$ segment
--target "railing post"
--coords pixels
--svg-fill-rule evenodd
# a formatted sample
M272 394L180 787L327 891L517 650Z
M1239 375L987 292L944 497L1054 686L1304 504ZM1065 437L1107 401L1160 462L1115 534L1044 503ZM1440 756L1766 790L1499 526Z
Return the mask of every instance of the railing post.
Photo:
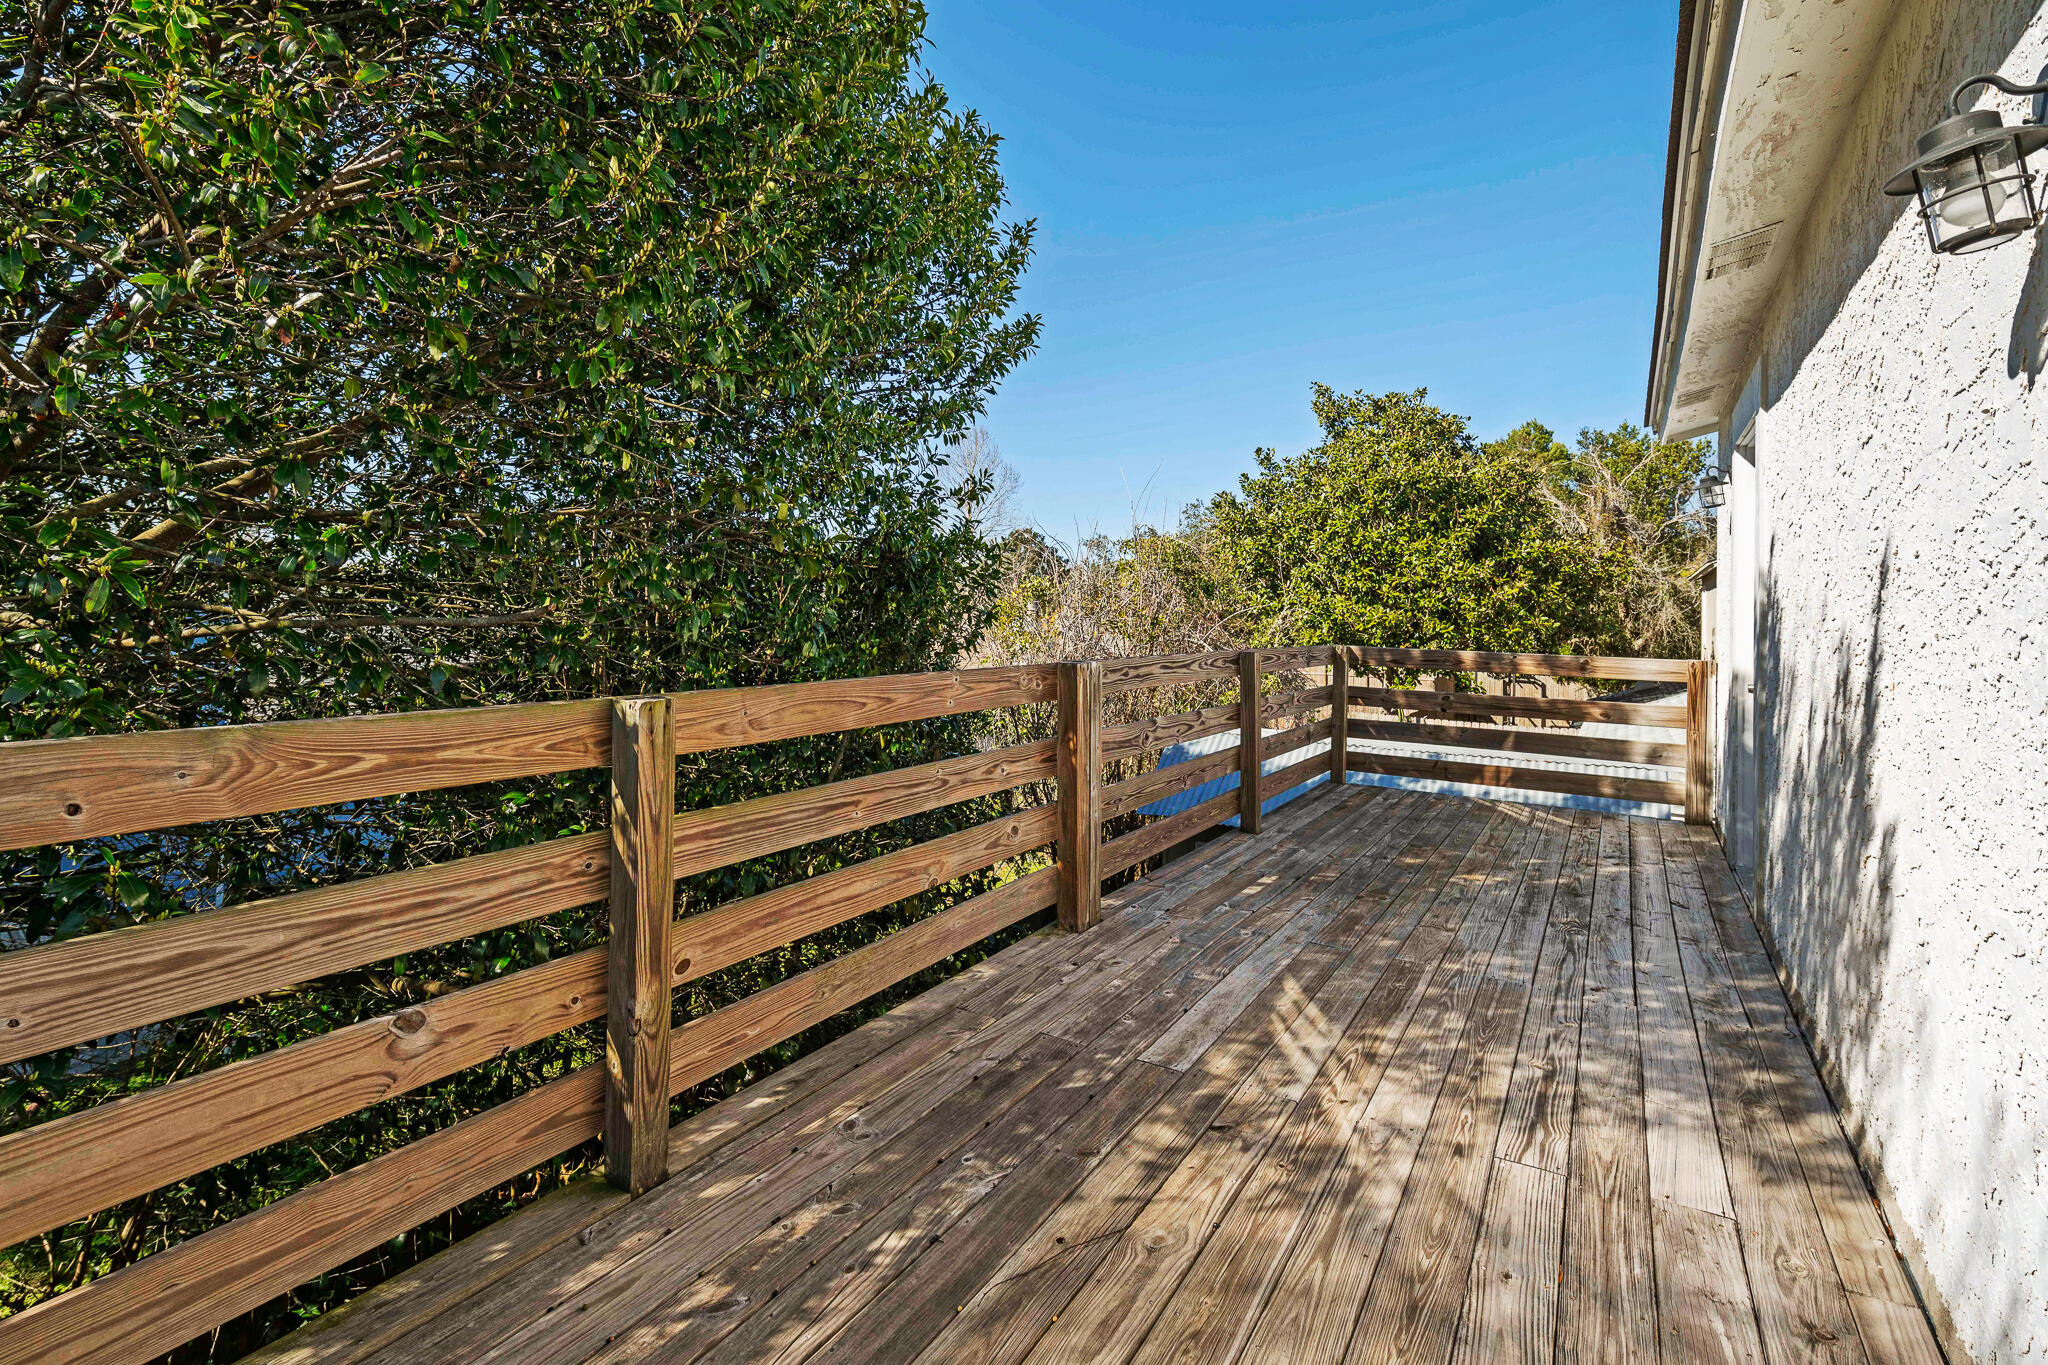
M1239 812L1241 830L1249 834L1259 834L1261 826L1260 774L1261 716L1261 677L1257 650L1242 650L1238 655L1240 691L1239 714L1240 742L1240 789Z
M1062 929L1078 932L1094 927L1101 919L1100 828L1100 776L1102 760L1100 735L1101 665L1097 660L1060 662L1057 667L1058 739L1056 755L1059 813L1057 852L1058 882L1058 921Z
M1341 790L1346 781L1348 753L1348 703L1349 669L1348 658L1343 647L1333 647L1331 667L1331 726L1330 779L1333 786Z
M612 1185L639 1196L667 1177L675 796L675 735L668 697L615 698L612 711L610 929L607 977L607 1029L604 1140L607 1177Z
M1711 763L1710 732L1712 663L1694 660L1687 668L1686 717L1685 823L1702 825L1711 823Z

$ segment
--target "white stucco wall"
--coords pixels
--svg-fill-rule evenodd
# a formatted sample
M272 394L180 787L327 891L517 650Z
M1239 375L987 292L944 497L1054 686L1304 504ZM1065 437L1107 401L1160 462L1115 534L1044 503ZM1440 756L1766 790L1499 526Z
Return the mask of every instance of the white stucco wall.
M1934 258L1906 205L1878 193L1958 79L1985 68L2030 81L2048 60L2048 17L2040 0L1906 0L1887 36L1852 127L1801 228L1794 256L1760 333L1758 624L1761 915L1946 1340L1980 1365L2048 1361L2048 235L1968 258ZM1733 566L1720 564L1722 628L1728 628ZM2025 101L1993 95L2011 123L2025 113Z

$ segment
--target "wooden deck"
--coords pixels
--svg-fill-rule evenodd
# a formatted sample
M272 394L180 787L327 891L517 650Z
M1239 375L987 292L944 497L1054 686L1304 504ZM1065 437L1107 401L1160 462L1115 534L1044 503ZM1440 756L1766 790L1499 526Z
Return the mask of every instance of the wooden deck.
M1027 940L674 1130L670 1180L638 1201L594 1183L550 1197L260 1354L264 1362L397 1365L608 1362L1552 1362L1939 1362L1933 1342L1716 845L1696 827L1354 787L1304 798L1270 817L1263 835L1230 834L1107 900L1100 928Z

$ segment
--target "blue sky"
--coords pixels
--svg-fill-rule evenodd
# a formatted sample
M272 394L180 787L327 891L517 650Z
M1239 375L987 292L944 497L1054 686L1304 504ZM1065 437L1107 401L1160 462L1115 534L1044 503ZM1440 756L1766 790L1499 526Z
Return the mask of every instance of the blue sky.
M1121 533L1133 518L1172 523L1183 504L1234 484L1259 445L1293 453L1315 442L1310 383L1376 391L1422 387L1489 437L1535 416L1562 433L1640 419L1654 296L1676 5L1649 0L1353 0L1349 3L1079 0L930 0L928 65L957 103L976 108L999 134L1013 217L1037 219L1036 251L1021 306L1044 317L1041 349L1003 385L983 423L1021 476L1023 516L1065 542L1093 529Z

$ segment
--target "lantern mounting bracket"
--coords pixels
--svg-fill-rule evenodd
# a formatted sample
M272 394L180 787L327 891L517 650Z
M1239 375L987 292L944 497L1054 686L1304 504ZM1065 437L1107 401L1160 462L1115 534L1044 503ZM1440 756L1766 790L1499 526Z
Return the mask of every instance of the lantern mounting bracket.
M2048 67L2044 67L2036 83L2028 84L2016 83L1994 73L1973 76L1957 85L1950 95L1949 105L1952 117L1964 114L1963 97L1967 92L1981 86L1990 86L2010 95L2034 95L2031 123L2048 123Z

